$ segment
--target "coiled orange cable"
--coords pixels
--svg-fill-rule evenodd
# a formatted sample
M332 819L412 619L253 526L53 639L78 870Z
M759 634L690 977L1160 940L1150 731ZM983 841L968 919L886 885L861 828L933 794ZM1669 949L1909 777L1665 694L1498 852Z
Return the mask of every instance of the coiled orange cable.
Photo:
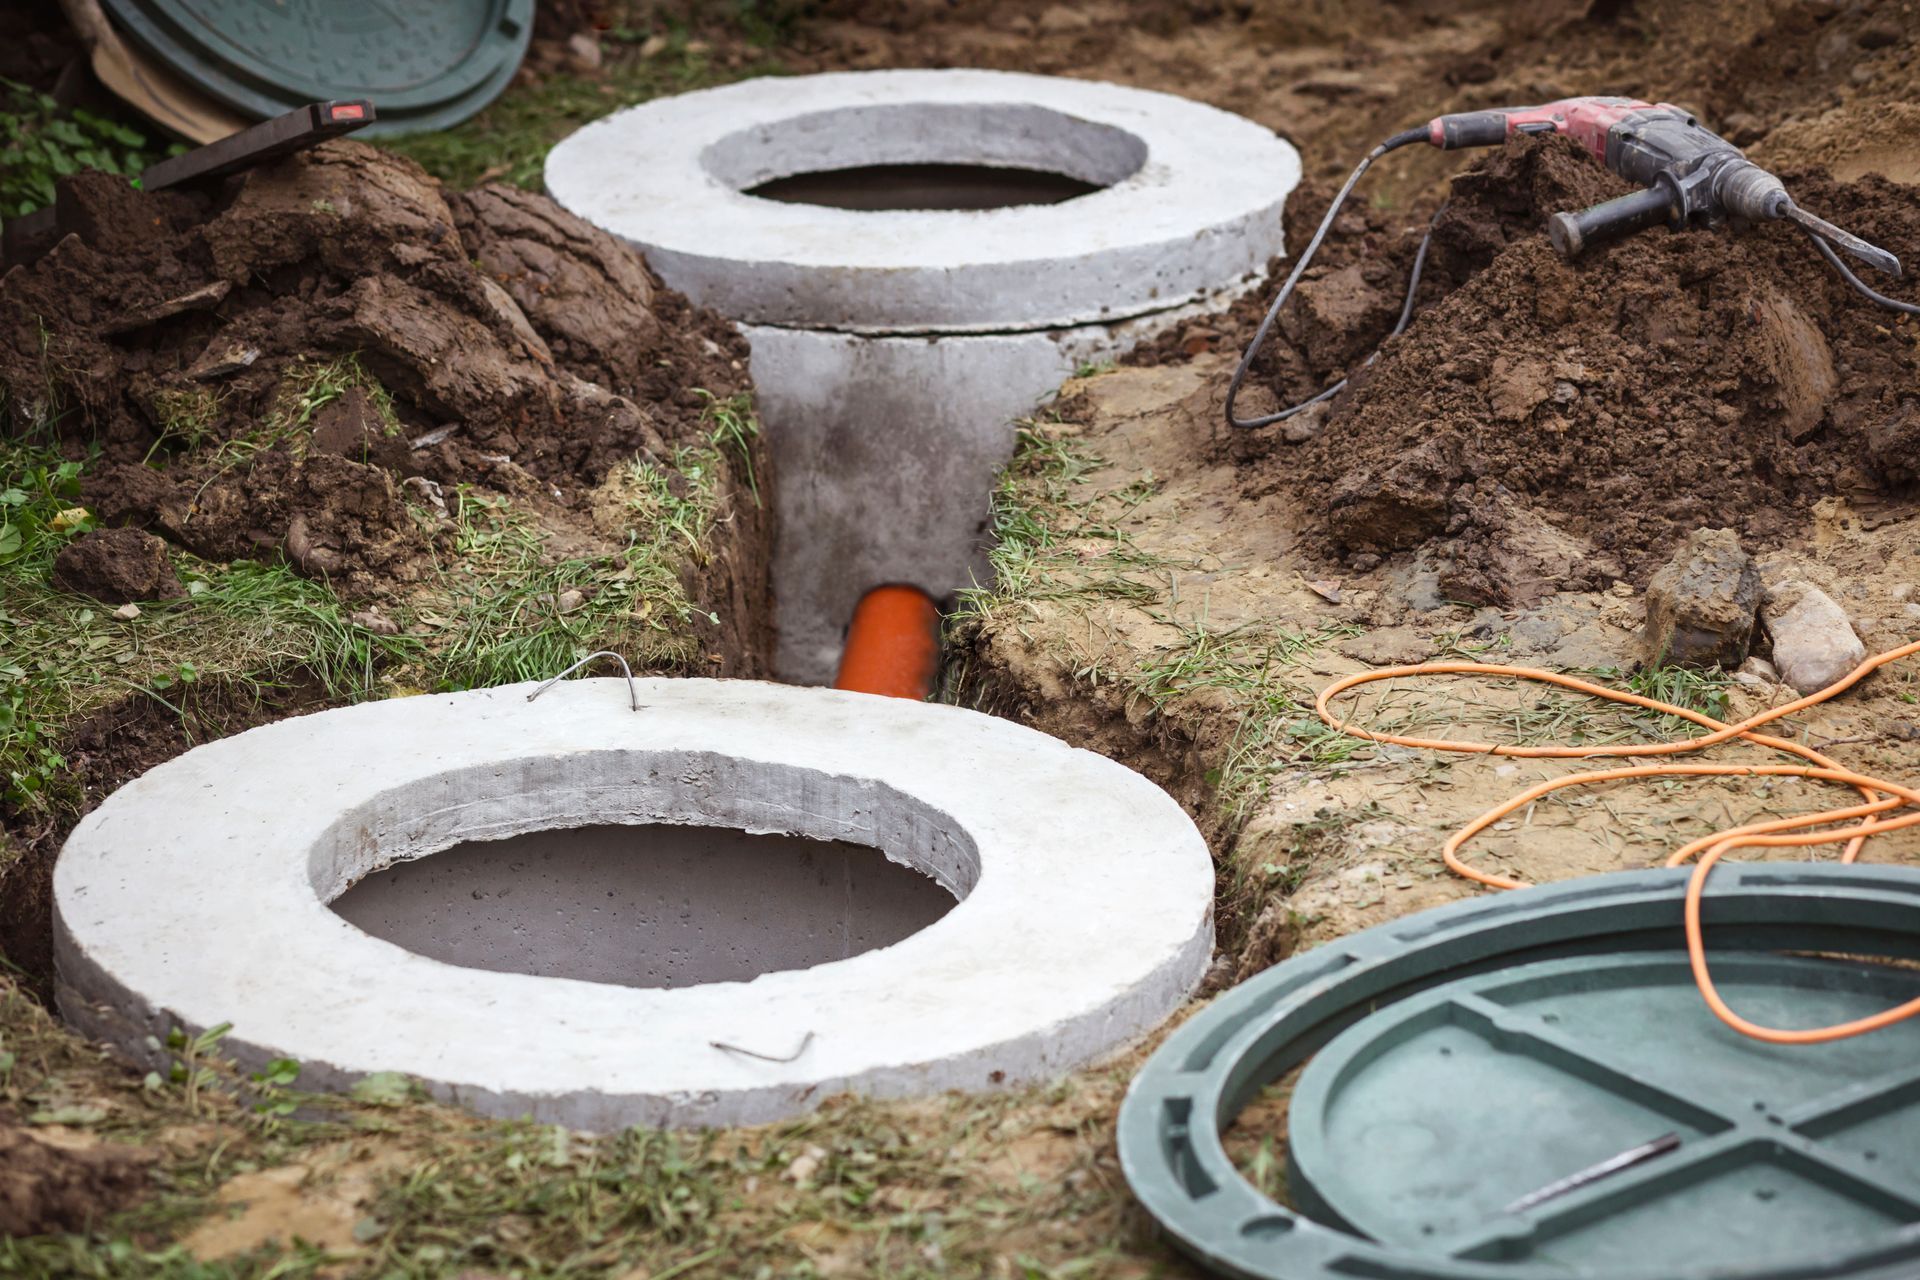
M1690 964L1704 1001L1725 1024L1750 1037L1777 1044L1813 1044L1860 1035L1920 1015L1920 998L1877 1014L1828 1027L1794 1030L1765 1027L1743 1018L1725 1003L1712 981L1706 956L1700 905L1712 867L1729 852L1744 847L1800 847L1845 842L1841 862L1854 862L1868 837L1920 824L1920 811L1888 819L1877 816L1902 807L1920 808L1920 790L1849 770L1811 748L1755 730L1762 726L1830 700L1881 666L1920 653L1919 641L1868 658L1843 678L1823 690L1730 724L1693 710L1546 670L1473 662L1436 662L1364 672L1335 681L1316 698L1317 715L1333 730L1372 741L1422 749L1528 758L1568 759L1668 755L1691 752L1736 739L1803 758L1807 765L1656 764L1626 766L1583 772L1537 784L1467 823L1443 844L1442 858L1453 873L1498 889L1524 888L1523 882L1477 870L1459 856L1460 849L1480 831L1543 796L1562 788L1630 778L1689 776L1793 776L1844 784L1859 790L1865 803L1725 829L1682 846L1667 860L1670 867L1698 858L1685 895L1685 932ZM1537 746L1457 741L1375 732L1336 718L1330 706L1344 692L1373 681L1442 674L1488 675L1546 683L1683 718L1710 730L1702 736L1668 742L1587 747ZM1836 830L1810 830L1856 820L1858 824Z

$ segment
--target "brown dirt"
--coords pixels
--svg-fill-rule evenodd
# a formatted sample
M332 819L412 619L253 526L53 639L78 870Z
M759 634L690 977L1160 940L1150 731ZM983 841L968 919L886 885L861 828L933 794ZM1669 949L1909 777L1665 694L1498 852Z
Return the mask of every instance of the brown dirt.
M185 593L167 556L164 541L137 529L119 527L95 530L62 547L53 566L54 583L64 589L114 604L171 599Z
M100 1143L87 1133L59 1126L29 1127L0 1110L0 1235L22 1236L59 1231L80 1232L136 1198L147 1186L155 1154L132 1147Z
M1580 359L1613 381L1572 382L1580 412L1630 418L1638 362L1658 364L1670 381L1704 370L1738 385L1669 401L1670 421L1729 403L1775 430L1820 381L1781 376L1792 360L1751 340L1739 307L1753 302L1784 345L1812 345L1758 283L1780 245L1748 236L1725 264L1712 259L1727 238L1650 236L1578 268L1623 290L1618 317L1636 351L1618 353L1597 292L1566 288L1533 231L1539 212L1608 188L1603 174L1557 166L1550 147L1506 152L1461 185L1423 301L1426 326L1447 315L1471 350L1457 377L1426 383L1450 438L1482 471L1434 470L1448 520L1421 548L1337 563L1324 510L1328 472L1288 484L1281 463L1319 457L1325 446L1230 448L1217 427L1219 391L1246 317L1191 328L1156 367L1123 369L1079 389L1065 429L1107 462L1088 475L1106 531L1071 541L1043 566L1044 596L1014 601L967 635L976 698L1141 769L1175 793L1207 830L1222 871L1215 990L1307 945L1474 891L1439 867L1438 843L1457 823L1561 765L1367 751L1341 760L1317 745L1303 699L1338 674L1445 654L1579 668L1631 664L1640 603L1627 562L1594 574L1599 521L1567 529L1582 503L1625 500L1605 484L1610 459L1515 459L1463 427L1472 410L1519 412L1539 388L1526 366L1565 325L1581 332ZM1362 150L1392 130L1439 112L1603 91L1680 101L1801 184L1826 163L1835 214L1866 217L1893 198L1861 177L1916 178L1914 21L1900 0L1842 5L1780 0L1547 0L1543 3L1130 0L1037 6L1006 0L828 0L777 54L791 71L969 64L1107 79L1188 94L1264 122L1301 144L1310 183L1288 206L1291 245ZM1118 1171L1111 1123L1125 1080L1152 1043L1110 1067L1074 1074L1060 1093L905 1104L837 1103L802 1126L727 1136L801 1153L784 1175L725 1172L740 1249L777 1272L1152 1275L1194 1274L1146 1224ZM1747 530L1843 602L1875 649L1913 635L1920 579L1914 504L1904 493L1920 411L1873 416L1874 396L1914 399L1911 364L1842 368L1847 323L1801 264L1770 283L1833 351L1835 386L1788 479L1774 481L1779 523ZM1703 825L1789 810L1810 796L1714 784L1692 790L1618 787L1541 806L1481 846L1487 866L1539 879L1649 864ZM1383 165L1328 251L1318 305L1334 322L1295 330L1273 372L1312 380L1340 368L1388 326L1416 233L1461 161L1419 149ZM1850 764L1900 778L1920 763L1911 662L1794 724ZM1535 690L1401 687L1363 713L1490 735L1563 713ZM1370 396L1381 422L1420 404L1416 367L1383 364L1341 411ZM1709 356L1689 356L1690 331L1650 333L1661 314L1742 339ZM801 1161L857 1171L826 1198L802 1199ZM1524 609L1449 604L1441 572L1454 590L1549 596ZM1497 429L1542 439L1548 414L1576 423L1549 386L1547 401ZM1284 1113L1253 1108L1230 1136L1246 1160ZM907 1212L958 1224L959 1239L896 1229ZM588 368L595 358L557 331L541 333L556 358ZM346 456L371 438L359 413L335 427ZM1773 685L1733 689L1736 713L1785 695ZM1907 328L1890 324L1885 351L1912 353ZM1224 787L1252 777L1245 809L1226 804ZM1911 841L1874 849L1875 857L1920 856ZM1855 469L1866 487L1822 494ZM543 270L517 248L496 261ZM1726 496L1757 493L1743 471ZM538 309L503 281L531 324ZM680 1261L664 1247L649 1271Z
M1619 193L1569 142L1553 139L1519 144L1482 162L1459 180L1436 232L1437 299L1327 408L1305 447L1287 446L1285 424L1231 442L1252 492L1280 482L1327 501L1315 528L1326 546L1364 569L1386 553L1429 547L1443 563L1443 585L1452 597L1474 603L1531 604L1559 588L1600 588L1623 576L1639 585L1692 528L1725 522L1755 548L1774 547L1807 527L1813 503L1836 490L1883 495L1908 483L1897 444L1913 393L1920 329L1862 301L1793 234L1774 226L1739 235L1653 232L1567 264L1538 232L1545 213ZM1243 413L1302 398L1367 346L1392 300L1351 264L1312 279L1299 328L1310 337L1261 369L1280 399L1250 397ZM1916 191L1873 176L1843 185L1817 172L1785 175L1803 200L1882 244L1920 243ZM1360 338L1321 338L1325 328Z
M1644 595L1623 581L1600 590L1560 589L1531 608L1476 607L1448 599L1431 558L1400 558L1330 577L1308 535L1314 503L1284 484L1249 494L1242 469L1227 455L1192 446L1207 434L1232 357L1214 354L1181 364L1124 369L1068 385L1053 432L1094 462L1072 488L1064 535L1031 570L1031 585L987 604L962 632L975 701L1128 764L1165 786L1203 825L1219 861L1217 984L1245 979L1303 944L1319 943L1400 914L1482 891L1443 868L1438 846L1458 825L1525 787L1579 766L1386 749L1330 750L1312 709L1313 693L1338 676L1448 656L1564 670L1630 670L1638 663ZM1568 792L1484 836L1472 855L1490 869L1533 882L1655 865L1676 845L1713 827L1791 812L1824 797L1814 790L1716 783ZM1892 498L1867 511L1833 494L1814 505L1806 533L1759 560L1765 579L1808 578L1842 602L1870 652L1911 640L1920 621L1920 505ZM1356 719L1432 736L1557 742L1617 733L1648 740L1676 731L1524 685L1432 679L1398 682L1349 704ZM1831 703L1787 721L1793 734L1882 777L1910 777L1920 762L1919 673L1909 661ZM1796 695L1758 679L1727 691L1735 719ZM1920 860L1920 832L1876 843L1875 860Z
M496 187L449 195L410 161L354 142L335 142L254 172L216 198L135 192L120 180L86 173L65 183L62 241L41 262L11 271L0 285L0 384L16 431L52 413L68 437L102 441L104 463L91 470L85 500L106 522L149 528L199 555L220 560L278 552L353 597L378 596L416 576L429 538L406 513L400 482L411 476L538 496L545 507L583 515L590 491L615 461L692 442L703 433L701 388L723 397L746 387L744 342L724 323L656 285L639 256L537 196ZM298 388L303 369L347 354L391 396L390 419L363 396L335 400L316 423L303 420ZM262 439L262 423L313 428L313 448L296 448L292 430Z

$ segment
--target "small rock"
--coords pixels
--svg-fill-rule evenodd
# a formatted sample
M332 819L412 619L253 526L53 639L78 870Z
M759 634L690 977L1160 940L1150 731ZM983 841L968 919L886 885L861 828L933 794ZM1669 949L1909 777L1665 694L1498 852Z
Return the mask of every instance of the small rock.
M809 1185L828 1153L822 1147L810 1144L790 1162L783 1176L797 1185L804 1186Z
M563 614L570 613L581 607L585 599L584 595L580 590L571 588L559 593L555 603L557 611Z
M1281 436L1286 443L1293 444L1303 443L1318 436L1324 428L1327 414L1327 402L1322 401L1286 419L1280 424Z
M114 610L111 614L114 618L125 621L130 621L138 619L142 612L137 604L129 602Z
M1912 583L1902 583L1894 587L1891 592L1891 598L1897 602L1904 602L1909 600L1913 597L1915 589Z
M1804 695L1814 693L1831 686L1860 664L1866 657L1866 648L1855 633L1845 611L1823 591L1801 580L1790 580L1769 591L1762 615L1773 642L1773 661L1783 681Z
M349 616L349 621L355 625L379 635L397 635L400 629L396 622L383 616L373 609L352 612Z
M135 528L107 528L88 533L68 544L56 555L53 577L57 586L107 603L120 604L177 598L185 593L168 558L165 543L158 537Z
M572 70L583 73L599 70L603 62L602 48L597 38L590 32L577 32L568 38L565 45L567 62Z
M1746 658L1762 594L1761 574L1730 529L1697 529L1648 585L1644 651L1651 665L1713 666L1732 671Z
M1738 674L1750 676L1770 684L1778 683L1780 679L1779 671L1773 664L1757 656L1751 656L1740 666Z

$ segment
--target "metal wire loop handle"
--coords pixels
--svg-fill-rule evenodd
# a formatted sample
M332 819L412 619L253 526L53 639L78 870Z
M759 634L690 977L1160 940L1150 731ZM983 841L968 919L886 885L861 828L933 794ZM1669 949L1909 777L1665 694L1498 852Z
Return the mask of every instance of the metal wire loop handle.
M629 693L631 710L637 712L642 708L638 700L636 683L627 660L617 652L603 650L588 654L543 683L528 695L526 700L530 702L571 674L598 658L611 657L618 662L625 676Z

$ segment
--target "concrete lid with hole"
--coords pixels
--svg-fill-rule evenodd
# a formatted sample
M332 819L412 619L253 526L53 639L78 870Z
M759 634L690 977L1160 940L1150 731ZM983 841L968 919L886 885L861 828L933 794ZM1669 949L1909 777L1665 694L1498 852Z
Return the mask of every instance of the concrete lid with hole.
M764 78L646 103L584 127L552 149L545 170L546 188L567 209L638 246L669 284L730 318L754 323L865 332L1013 331L1101 323L1176 307L1251 281L1281 249L1281 207L1301 175L1298 153L1272 132L1243 118L1183 98L1104 83L979 70L911 70ZM865 166L931 163L1025 168L1062 173L1104 189L1060 203L985 210L848 210L762 199L744 193L761 183L797 174Z
M145 1057L147 1036L232 1022L225 1047L245 1065L284 1055L304 1062L303 1088L339 1088L373 1071L408 1072L438 1095L481 1110L603 1130L630 1124L750 1124L802 1111L841 1090L896 1096L1044 1079L1125 1046L1172 1012L1200 978L1211 948L1212 860L1192 821L1164 792L1120 765L1009 722L960 709L818 689L689 679L639 681L642 711L630 711L622 680L561 683L530 703L527 686L384 701L284 721L196 748L123 787L74 830L55 869L56 949L62 1013L84 1029ZM463 843L583 824L716 825L869 844L937 879L961 901L936 923L894 945L812 968L668 990L475 970L430 960L360 932L325 905L371 870ZM765 1055L776 1062L714 1048L716 1041Z

